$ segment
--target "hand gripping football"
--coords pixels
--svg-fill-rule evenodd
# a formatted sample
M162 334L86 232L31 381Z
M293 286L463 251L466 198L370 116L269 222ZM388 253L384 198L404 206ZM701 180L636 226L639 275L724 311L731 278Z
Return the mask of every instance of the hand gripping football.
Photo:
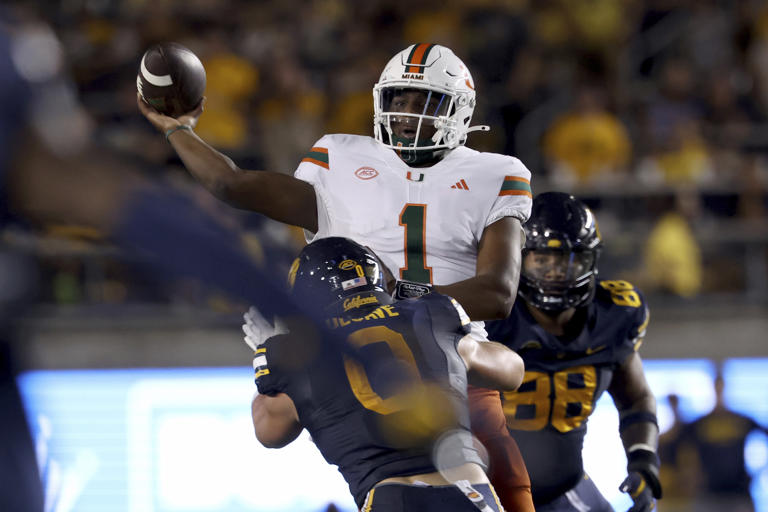
M206 76L204 68L200 60L192 51L180 44L172 42L167 42L153 45L142 56L137 77L137 89L144 101L161 113L173 117L177 117L195 109L203 98L206 82Z

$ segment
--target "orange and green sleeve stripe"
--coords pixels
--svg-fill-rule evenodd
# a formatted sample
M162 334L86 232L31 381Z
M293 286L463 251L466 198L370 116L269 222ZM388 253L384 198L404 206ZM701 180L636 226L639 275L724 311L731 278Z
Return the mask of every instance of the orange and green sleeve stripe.
M319 147L313 147L304 157L301 162L307 162L315 164L326 169L329 169L329 157L327 148Z
M506 176L499 192L499 196L514 195L523 195L532 198L532 192L529 180L520 177L512 176Z

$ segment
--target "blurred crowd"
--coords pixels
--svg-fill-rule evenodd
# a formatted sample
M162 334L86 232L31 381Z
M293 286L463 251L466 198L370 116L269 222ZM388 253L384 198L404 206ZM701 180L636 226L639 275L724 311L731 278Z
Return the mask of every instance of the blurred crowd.
M233 157L242 168L292 171L315 140L325 133L372 134L372 88L389 57L412 42L436 42L451 47L471 69L479 93L474 122L491 125L492 131L470 135L469 147L517 156L532 170L534 191L569 190L594 207L606 239L605 268L614 277L626 277L649 291L687 298L704 294L735 293L765 300L768 293L768 129L768 3L758 0L481 0L368 1L336 0L251 1L245 0L42 0L17 10L20 21L45 20L61 45L80 102L93 124L92 137L147 172L166 173L181 186L192 186L169 146L138 113L135 103L137 67L144 49L159 41L177 41L199 55L207 71L206 108L197 129L204 139ZM190 283L154 298L109 260L109 251L92 249L98 234L79 232L76 226L51 226L51 236L87 245L40 251L48 279L47 299L55 303L193 299ZM221 210L251 233L255 255L283 266L301 242L301 234L255 217ZM200 200L210 208L220 208L202 193Z
M660 477L666 493L658 509L664 512L710 512L726 510L733 512L754 512L755 506L751 493L754 472L759 479L759 472L752 469L746 459L755 457L755 450L746 448L754 434L767 434L768 430L753 419L728 407L724 392L725 380L719 368L714 380L715 403L711 411L690 421L684 421L680 408L681 397L673 393L665 397L673 417L672 425L659 437Z

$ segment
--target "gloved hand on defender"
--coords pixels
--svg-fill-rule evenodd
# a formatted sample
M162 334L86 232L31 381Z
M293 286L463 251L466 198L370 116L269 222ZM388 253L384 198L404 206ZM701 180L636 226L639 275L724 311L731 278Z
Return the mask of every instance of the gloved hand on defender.
M657 499L661 498L662 490L658 475L659 461L656 453L646 449L640 449L629 452L628 457L628 476L620 486L620 491L628 493L635 504L627 512L648 512L655 508Z
M244 321L242 328L245 335L244 338L245 343L255 351L262 344L268 339L279 334L284 334L288 332L286 328L278 318L275 318L274 325L267 321L255 307L251 306L247 312L243 315Z

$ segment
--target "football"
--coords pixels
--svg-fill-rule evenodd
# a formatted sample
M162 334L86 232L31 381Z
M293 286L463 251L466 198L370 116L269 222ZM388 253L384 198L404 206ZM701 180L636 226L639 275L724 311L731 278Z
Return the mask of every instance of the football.
M153 45L142 56L137 77L137 89L144 101L161 113L173 117L177 117L194 109L202 100L206 84L206 76L204 68L200 60L192 51L180 44L172 42L167 42Z

